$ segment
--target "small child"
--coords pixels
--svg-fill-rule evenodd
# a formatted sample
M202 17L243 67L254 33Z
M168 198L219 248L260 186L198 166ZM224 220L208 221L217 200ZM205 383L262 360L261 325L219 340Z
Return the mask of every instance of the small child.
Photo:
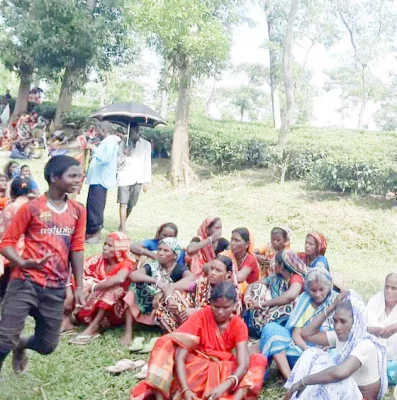
M70 261L77 287L75 298L76 308L80 308L85 304L82 287L86 214L85 208L80 204L68 198L67 193L72 193L77 190L82 174L80 165L74 158L66 156L58 156L53 158L46 164L44 174L49 186L48 193L29 202L21 207L15 216L12 223L6 231L0 246L0 253L9 260L13 268L10 281L3 302L2 317L0 321L0 369L8 354L13 351L13 368L15 373L23 373L26 369L28 360L25 353L25 349L31 349L42 354L51 354L58 344L63 316L63 306L65 295L65 288L70 272L69 263ZM29 338L20 337L28 314L34 317L36 323L34 335ZM25 248L21 257L16 250L17 242L23 233L25 237Z
M260 265L260 278L262 279L274 273L274 261L276 253L285 249L290 249L290 238L291 232L289 228L285 227L274 227L271 231L271 242L254 251L257 259Z

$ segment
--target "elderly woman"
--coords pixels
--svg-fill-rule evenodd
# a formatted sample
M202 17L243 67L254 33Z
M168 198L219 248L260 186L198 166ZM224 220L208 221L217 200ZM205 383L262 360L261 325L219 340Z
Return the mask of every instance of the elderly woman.
M270 323L263 327L260 344L260 349L263 354L268 357L273 357L280 371L287 380L291 373L289 362L294 364L304 350L309 348L310 342L304 340L302 336L302 329L307 325L318 315L324 313L324 311L333 301L336 295L332 290L332 280L327 270L321 267L317 267L309 271L306 276L305 283L305 292L298 298L297 303L285 327L281 326L276 323ZM333 322L331 316L327 315L321 326L321 331L333 330Z
M284 326L293 309L293 303L302 292L304 288L304 277L307 271L307 267L299 258L296 253L290 250L284 250L276 253L275 260L275 273L264 280L256 282L248 287L244 299L246 305L248 309L248 324L253 334L260 336L263 327L270 322L275 322Z
M254 253L254 242L251 234L247 228L238 228L233 230L231 240L230 249L220 254L227 256L232 259L235 273L239 286L240 294L244 294L249 284L256 282L259 278L260 271L258 262Z
M284 400L300 398L298 400L329 399L360 400L358 399L375 400L382 399L387 392L386 349L376 337L367 332L367 318L365 305L360 296L353 291L350 291L339 295L334 303L329 306L302 330L302 337L307 341L323 348L336 348L337 355L333 358L325 351L318 348L311 348L305 351L296 364L288 381L285 386L289 390ZM321 327L328 315L333 315L335 331L322 332Z
M147 379L132 390L130 400L140 400L153 398L157 400L180 399L192 400L197 399L233 399L237 400L250 399L258 399L262 387L263 377L266 367L266 360L260 353L249 356L247 347L248 337L247 327L241 319L234 315L238 295L233 284L227 281L216 284L211 294L210 305L203 308L195 313L176 331L159 339L156 344L149 361Z
M108 235L104 243L102 254L88 258L84 264L84 291L86 295L86 303L81 309L76 316L77 321L84 324L88 324L87 328L75 338L70 341L74 344L86 344L98 337L101 330L102 329L123 324L125 319L125 310L123 299L128 290L129 282L128 278L135 265L129 258L129 252L130 242L128 238L124 233L119 232L115 232ZM67 286L67 296L65 302L66 316L63 325L63 330L66 331L73 328L73 318L72 313L74 300L73 295L74 281Z
M320 267L325 267L329 272L329 266L327 258L326 259L325 254L327 247L327 241L324 235L318 232L311 232L306 236L305 247L305 252L297 253L300 257L306 264L309 268Z
M192 284L194 280L194 276L184 264L177 263L181 253L181 249L177 239L169 237L161 240L158 248L157 259L145 265L141 268L133 272L130 276L132 283L127 295L124 300L128 308L126 316L126 321L125 332L122 339L124 345L131 343L133 335L133 323L134 321L148 325L158 324L165 330L169 332L175 329L173 325L175 318L178 314L178 306L173 295L175 291L180 291L184 292L192 289ZM143 347L144 338L136 337L132 345L132 349L139 350Z
M204 265L214 259L220 253L228 248L229 242L222 237L222 220L218 217L207 217L200 226L197 232L197 236L193 238L191 242L186 249L188 257L188 262L190 266L190 269L198 279L204 274Z
M387 369L389 385L396 385L397 369L397 273L389 273L386 277L383 289L377 294L369 300L367 307L368 317L368 332L378 337L381 343L386 346L387 352Z

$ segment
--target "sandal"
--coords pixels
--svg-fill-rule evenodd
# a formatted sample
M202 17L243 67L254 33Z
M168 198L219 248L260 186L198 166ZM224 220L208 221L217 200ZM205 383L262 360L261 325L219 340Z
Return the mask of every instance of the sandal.
M62 332L61 332L60 336L63 337L72 336L76 334L77 333L75 328L67 330L66 330Z
M150 353L153 349L158 339L158 337L153 337L148 343L144 345L142 351L141 349L141 353Z
M97 334L91 335L84 334L84 335L81 334L76 336L74 339L69 340L70 345L71 344L80 345L86 345L90 343L92 341L100 337L101 336L98 332Z
M139 373L135 375L135 378L139 380L146 379L148 371L148 363L145 363L142 368L140 372Z
M136 352L140 351L144 348L144 344L145 338L143 337L135 337L129 349L132 352Z
M126 371L135 371L145 365L145 361L141 360L134 361L129 359L123 359L119 361L113 366L110 366L105 368L106 371L112 374L119 374Z

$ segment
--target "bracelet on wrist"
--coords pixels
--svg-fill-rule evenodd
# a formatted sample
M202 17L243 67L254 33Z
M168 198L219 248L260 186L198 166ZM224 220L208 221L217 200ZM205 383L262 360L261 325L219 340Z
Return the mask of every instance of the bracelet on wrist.
M227 377L227 380L231 379L235 382L234 383L232 390L235 391L238 386L239 382L239 380L236 375L231 375Z
M304 378L301 379L301 383L304 389L305 388L306 388L307 385L305 384L304 379Z
M71 283L68 283L64 286L67 287L65 288L70 287L74 285Z
M187 388L185 389L181 392L181 396L184 397L184 394L189 391L194 392L192 393L196 393L192 390L193 389Z
M94 283L92 287L91 288L91 293L95 292L97 284L98 283Z
M168 300L173 300L174 302L175 299L173 295L168 295L167 297L166 295L165 302L168 303Z

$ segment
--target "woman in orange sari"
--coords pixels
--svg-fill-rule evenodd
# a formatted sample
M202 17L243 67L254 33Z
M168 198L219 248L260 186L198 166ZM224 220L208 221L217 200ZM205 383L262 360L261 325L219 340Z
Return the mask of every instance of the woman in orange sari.
M190 265L190 269L194 275L198 278L202 277L204 273L203 269L205 264L216 258L217 255L228 248L229 243L226 239L222 238L222 220L218 217L207 217L203 222L197 232L197 236L193 238L186 250L187 254L186 259L188 265Z
M238 299L234 285L229 282L222 282L217 284L211 294L211 305L200 310L194 314L176 331L161 338L157 341L150 358L147 379L132 390L130 400L157 399L155 400L181 399L192 400L197 399L220 400L233 399L237 400L248 399L258 399L262 386L267 360L263 355L255 354L249 356L247 344L248 340L248 330L243 320L233 314ZM232 352L236 349L236 355Z
M260 271L259 264L254 253L254 242L251 234L247 228L238 228L232 231L232 235L230 249L223 252L220 254L227 256L232 259L241 295L244 293L249 284L253 283L259 280Z
M123 299L128 289L130 282L128 277L135 267L135 263L130 260L129 255L130 242L128 238L124 233L118 232L113 232L107 236L103 248L102 254L88 258L85 262L84 267L84 278L83 283L86 296L86 303L76 316L78 322L88 325L86 329L71 342L74 344L86 344L99 335L101 329L123 324L125 320L125 307ZM67 314L70 319L73 306L73 294L72 287L75 285L72 283L67 286L67 297L65 303ZM63 330L68 330L73 328L72 321L66 318L63 326Z

